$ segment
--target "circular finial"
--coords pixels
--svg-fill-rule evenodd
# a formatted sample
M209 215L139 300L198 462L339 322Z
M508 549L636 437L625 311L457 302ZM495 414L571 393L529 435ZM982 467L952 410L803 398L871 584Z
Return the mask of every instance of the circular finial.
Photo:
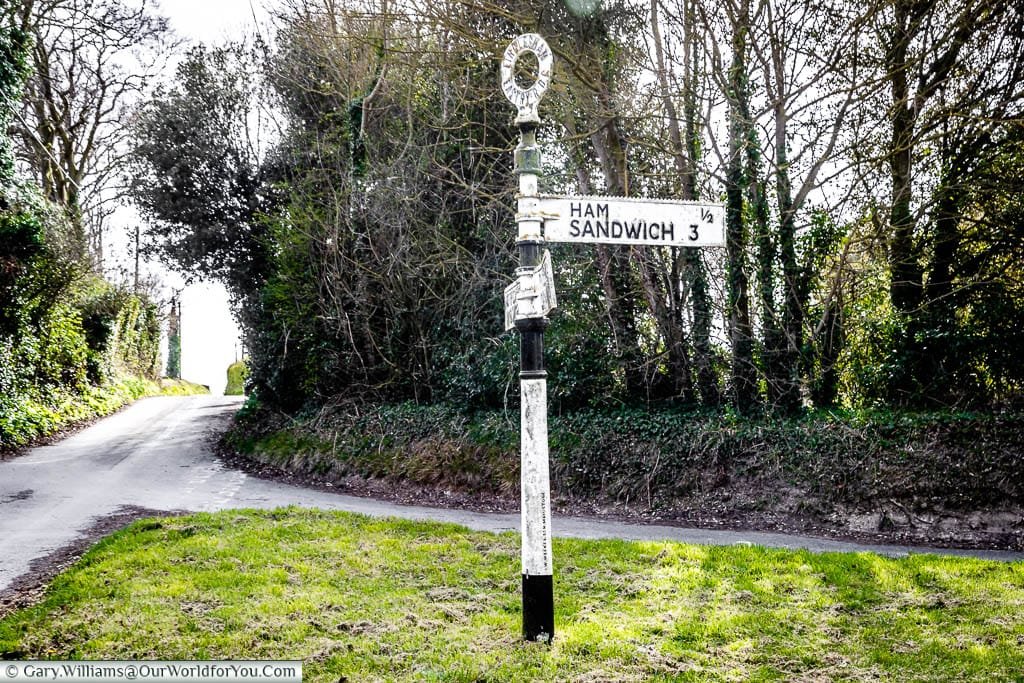
M517 109L516 123L539 123L538 105L550 82L553 62L552 52L543 38L536 34L523 34L514 39L504 52L501 67L501 87L506 97ZM537 72L531 85L524 88L516 81L516 64L525 54L533 54L537 61Z

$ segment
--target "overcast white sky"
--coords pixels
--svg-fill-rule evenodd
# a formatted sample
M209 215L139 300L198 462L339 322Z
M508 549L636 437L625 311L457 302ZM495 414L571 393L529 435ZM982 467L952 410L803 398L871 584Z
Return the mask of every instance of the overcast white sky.
M209 386L214 394L222 393L226 384L226 368L236 360L240 352L239 332L230 312L227 293L220 284L206 283L187 286L182 293L182 377ZM190 42L216 44L251 35L255 27L254 14L258 22L264 22L267 14L263 9L269 0L161 0L160 13L169 18L172 28L179 37ZM161 273L160 277L169 288L181 287L180 278L168 273ZM148 271L157 273L160 268L150 265Z
M264 22L266 15L264 8L267 4L273 4L271 0L159 0L161 14L168 17L175 31L183 38L194 41L214 44L242 37L252 32L254 25L254 15L259 22Z

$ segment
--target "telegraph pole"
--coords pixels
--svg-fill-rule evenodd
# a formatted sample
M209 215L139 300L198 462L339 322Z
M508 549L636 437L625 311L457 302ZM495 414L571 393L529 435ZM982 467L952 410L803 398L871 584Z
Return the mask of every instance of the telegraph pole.
M501 87L508 100L517 107L516 123L521 137L514 156L519 188L517 210L519 266L516 281L506 291L506 328L514 325L521 337L521 496L523 637L528 641L551 642L554 632L554 613L547 413L547 393L543 351L544 332L549 323L546 316L555 305L550 257L544 248L538 181L541 171L540 154L536 140L536 130L540 123L537 106L551 79L552 51L540 35L524 34L515 39L504 52L501 68ZM516 63L526 54L533 54L539 64L533 85L523 88L516 80Z
M138 295L139 291L140 269L140 227L137 221L136 223L134 233L134 245L135 249L134 258L134 287L133 292Z
M170 306L170 314L168 320L168 358L166 372L167 376L174 379L181 379L181 290L173 290Z

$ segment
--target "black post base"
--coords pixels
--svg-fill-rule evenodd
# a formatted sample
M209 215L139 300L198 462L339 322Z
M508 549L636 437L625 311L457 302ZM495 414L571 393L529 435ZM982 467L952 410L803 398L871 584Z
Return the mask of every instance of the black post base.
M522 575L523 626L523 634L525 640L533 642L542 642L551 643L554 632L553 576L532 576Z

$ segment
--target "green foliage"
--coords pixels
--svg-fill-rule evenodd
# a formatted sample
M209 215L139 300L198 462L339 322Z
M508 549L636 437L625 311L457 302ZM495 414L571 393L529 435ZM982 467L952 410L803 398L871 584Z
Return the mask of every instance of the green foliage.
M137 399L144 396L167 395L184 395L196 393L207 393L204 387L172 385L167 386L165 390L159 383L136 377L122 377L99 386L87 385L82 391L73 391L66 388L53 389L46 392L25 393L0 396L0 452L14 450L84 421L108 415ZM0 361L4 351L0 346Z
M105 414L149 390L146 379L154 378L160 335L159 323L153 303L84 273L75 228L64 210L43 199L39 189L15 179L7 134L12 107L16 107L23 79L27 76L30 37L18 28L17 9L13 5L0 11L0 450L15 448L81 420Z
M947 508L970 510L991 505L1024 505L1024 413L1001 415L937 413L818 413L790 419L749 417L623 407L614 410L581 409L548 418L554 491L564 496L597 501L633 502L658 508L690 494L713 491L738 478L762 483L771 492L787 486L798 488L806 499L854 506L894 500L911 509ZM320 412L297 421L250 406L240 417L228 443L241 450L281 465L341 479L351 474L454 489L511 493L518 490L518 412L480 411L468 414L451 406L406 403L394 405L353 405Z
M180 334L173 334L168 336L168 354L166 376L173 378L180 378L181 372L181 338Z
M2 450L17 447L78 421L105 414L142 394L144 381L155 377L160 330L154 304L96 278L81 278L74 267L60 262L45 251L30 258L21 273L10 285L11 298L0 304L0 446Z
M16 107L23 83L29 71L28 57L32 38L18 26L16 6L12 5L0 11L0 192L4 192L13 179L14 171L14 161L10 143L7 134L12 114L12 109ZM0 194L0 211L7 210L3 198Z
M48 308L68 290L78 271L77 264L64 258L53 246L54 238L62 229L53 222L62 222L48 212L40 199L28 189L12 189L2 195L9 202L6 207L0 207L0 334L15 335L26 326L38 325Z
M874 278L864 280L864 294L854 303L852 313L853 322L841 360L841 379L850 407L863 408L872 407L879 408L885 405L890 387L896 387L903 376L904 367L899 357L898 337L905 324L900 318L888 299L886 278L880 274Z
M167 377L159 379L159 394L163 396L179 396L202 395L209 394L210 391L208 387L177 378L168 378Z
M347 405L318 415L317 422L323 426L322 431L307 431L308 424L267 432L268 425L282 426L279 421L271 419L262 411L250 411L239 417L240 423L253 430L252 435L239 428L227 438L233 445L282 465L341 478L349 474L404 481L459 490L490 491L507 494L518 488L518 458L508 437L507 424L500 413L462 414L443 404L424 405L403 404L372 406L369 411Z
M728 74L705 71L682 49L679 79L665 73L665 85L641 76L643 22L619 2L582 17L562 6L527 1L514 14L445 2L426 12L367 16L340 4L328 16L282 8L276 46L195 48L181 61L175 83L158 91L137 119L133 192L151 221L148 249L191 276L219 278L232 293L250 352L251 388L263 402L293 413L330 403L343 393L374 401L455 403L465 410L516 407L516 333L502 334L502 290L514 273L514 177L510 152L517 139L510 109L495 85L495 59L506 39L526 28L548 35L559 58L538 134L545 162L544 193L604 192L727 199L728 249L721 251L553 248L560 307L546 333L552 412L669 403L680 409L720 409L723 395L746 414L794 415L810 408L978 406L1013 403L1024 389L1020 344L1024 306L1020 197L1021 129L988 114L950 118L929 103L921 121L942 121L939 152L915 162L914 203L935 207L902 226L889 225L896 215L874 191L894 184L876 162L890 152L829 127L846 121L850 131L879 129L886 108L858 107L887 95L873 89L893 75L867 44L862 73L837 75L817 57L799 68L784 63L754 78L774 31L754 31L746 12L713 22L718 45L734 42ZM784 27L814 55L856 33L826 6L813 6ZM708 167L711 131L702 128L695 103L717 92L732 108L727 169ZM270 153L255 154L245 124L261 100L274 100L288 123ZM982 57L973 42L989 29L999 36L1013 29L987 23L983 32L968 31L951 64ZM684 104L683 118L656 110L675 90ZM781 148L757 131L775 120L788 143ZM893 305L893 294L909 287L921 295L915 306ZM686 122L686 145L676 148L666 121ZM793 95L762 111L763 87ZM918 283L893 282L895 266L917 274ZM838 199L828 212L807 202L820 194ZM870 196L835 189L853 178ZM797 93L820 92L823 97L805 107ZM934 202L915 196L931 186Z
M63 388L75 393L85 391L87 384L86 360L90 350L82 326L81 312L68 301L59 301L47 311L41 323L38 350L38 357L35 361L36 370L35 385L42 391Z
M1020 131L1012 130L996 137L1001 143L971 158L971 168L949 171L936 191L936 202L945 213L934 221L945 230L923 288L924 301L911 312L899 312L890 300L891 275L876 254L862 264L859 280L845 297L846 320L846 346L839 361L846 405L983 408L1018 403L1024 386L1024 366L1019 362L1024 336L1024 302L1020 264L1024 262L1024 210L1020 198L1024 192L1021 170L1024 165L1024 145Z
M178 66L176 87L158 90L154 98L144 107L134 125L135 145L132 178L134 197L140 208L155 219L145 230L145 250L172 266L196 275L224 279L237 297L255 288L263 257L262 224L257 217L271 207L272 188L264 183L263 172L255 158L246 129L248 112L256 105L258 79L253 78L259 56L242 46L233 45L215 49L193 47Z
M44 235L43 224L38 215L27 211L0 211L0 255L6 266L3 270L3 284L9 286L13 274L11 270L18 264L25 264L44 250Z
M135 400L147 396L183 396L209 394L207 387L182 380L162 379L158 381L136 377L122 376L98 386L87 385L82 391L73 391L63 388L35 394L26 392L0 395L0 453L17 449L79 423L111 414ZM4 348L0 345L0 363L4 361ZM4 372L4 366L0 364L0 378Z
M86 341L82 330L80 312L74 304L72 291L77 272L75 264L65 262L54 256L41 236L43 222L41 217L18 208L7 214L0 212L0 223L22 225L21 235L31 235L32 249L18 249L16 243L6 258L9 265L0 284L0 353L8 370L0 379L0 390L12 400L19 396L66 388L72 391L82 391L85 385ZM4 221L13 214L16 220Z
M245 395L245 383L248 377L249 372L245 361L241 360L233 363L227 368L227 383L224 392L225 395Z
M84 281L78 304L83 312L83 324L89 345L89 379L94 383L100 383L116 375L127 374L153 379L158 376L158 356L161 331L156 306L146 298L132 293L126 288L114 286L98 278L89 278Z
M566 490L618 500L640 500L654 505L694 491L710 491L737 477L791 482L813 498L854 505L893 499L912 507L980 508L988 505L1019 504L1024 500L1024 488L1020 484L1024 466L1018 454L1024 443L1024 415L995 416L988 415L857 413L844 416L826 413L791 419L750 419L624 409L614 413L582 412L554 419L551 426L554 476Z
M439 378L438 396L444 400L458 402L470 409L500 407L507 401L516 399L518 378L518 341L512 333L499 336L483 336L477 339L467 339L461 348L456 348L452 345L443 346L434 353L434 361L437 365Z

